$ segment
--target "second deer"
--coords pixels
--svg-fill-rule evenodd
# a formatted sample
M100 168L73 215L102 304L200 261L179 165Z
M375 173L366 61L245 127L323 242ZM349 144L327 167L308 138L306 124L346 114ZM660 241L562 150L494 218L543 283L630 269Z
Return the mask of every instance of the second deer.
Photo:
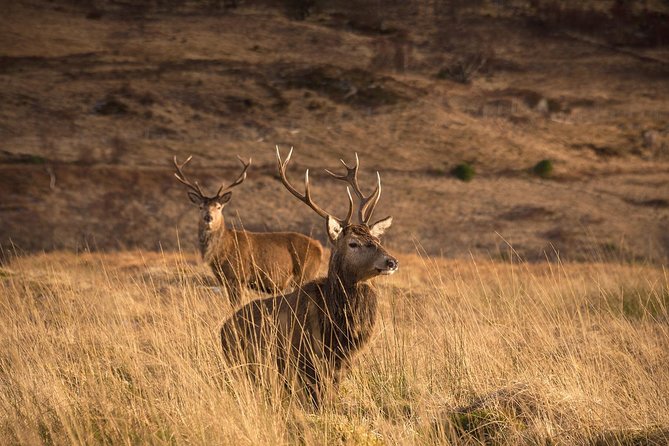
M192 156L180 165L174 156L175 177L188 188L188 195L191 201L199 206L200 211L199 228L199 246L202 257L210 266L215 276L227 291L232 305L239 304L242 288L247 287L266 292L282 291L313 279L319 271L323 249L319 242L302 234L291 232L280 232L260 233L226 228L223 212L232 195L231 190L242 183L246 178L246 172L251 163L251 158L247 163L239 158L244 168L237 179L227 187L221 186L215 195L207 196L196 181L194 183L187 179L182 169L191 160Z

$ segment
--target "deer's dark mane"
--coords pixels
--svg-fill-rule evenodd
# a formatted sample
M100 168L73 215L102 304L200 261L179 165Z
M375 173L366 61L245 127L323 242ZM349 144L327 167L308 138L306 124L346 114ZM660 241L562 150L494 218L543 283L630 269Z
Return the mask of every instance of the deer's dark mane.
M325 306L322 323L326 346L334 356L340 360L345 360L366 343L371 333L375 323L377 306L377 293L367 282L352 282L349 275L343 269L343 259L337 250L333 250L330 259L328 274L323 286ZM346 228L346 232L351 231L362 237L372 237L368 231L361 231L356 225Z
M218 250L217 246L221 243L224 235L226 234L227 228L225 228L225 221L223 220L220 227L215 230L209 230L205 228L202 222L200 222L199 227L198 235L200 252L203 259L209 261L207 254L211 252L217 252Z

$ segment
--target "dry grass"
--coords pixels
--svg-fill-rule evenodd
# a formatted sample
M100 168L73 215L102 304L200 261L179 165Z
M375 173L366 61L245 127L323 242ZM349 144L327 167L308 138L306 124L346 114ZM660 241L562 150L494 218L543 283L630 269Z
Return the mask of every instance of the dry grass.
M224 298L209 286L208 270L191 255L131 253L101 255L58 253L16 259L0 272L0 444L417 444L478 444L482 442L508 444L664 444L669 436L669 335L669 281L665 270L649 266L601 264L537 265L445 260L409 255L401 256L402 270L390 279L378 281L382 299L381 316L371 345L360 355L337 397L320 412L309 410L274 389L260 389L230 375L222 362L217 334L220 323L231 311Z

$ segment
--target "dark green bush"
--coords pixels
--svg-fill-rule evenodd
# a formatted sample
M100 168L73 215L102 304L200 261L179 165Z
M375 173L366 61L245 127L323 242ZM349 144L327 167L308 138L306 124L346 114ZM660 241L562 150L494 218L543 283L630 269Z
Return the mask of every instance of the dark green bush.
M533 168L533 173L543 178L548 178L551 174L553 170L553 161L549 159L545 159L538 162Z
M453 168L451 172L453 176L463 181L467 182L472 180L475 175L475 170L473 166L468 163L461 163Z

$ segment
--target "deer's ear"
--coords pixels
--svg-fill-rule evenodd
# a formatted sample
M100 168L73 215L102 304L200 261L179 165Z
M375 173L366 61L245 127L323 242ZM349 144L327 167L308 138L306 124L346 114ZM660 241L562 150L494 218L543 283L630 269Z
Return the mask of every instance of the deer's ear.
M217 198L217 202L222 205L225 204L230 201L232 193L230 192L228 192Z
M203 200L201 196L193 192L188 192L188 196L192 203L199 205L202 204Z
M378 221L372 225L371 224L370 231L371 235L378 238L391 226L392 222L392 217L390 216L385 218Z
M327 229L328 235L330 239L333 243L338 239L342 232L343 228L337 220L332 217L328 215L327 220Z

